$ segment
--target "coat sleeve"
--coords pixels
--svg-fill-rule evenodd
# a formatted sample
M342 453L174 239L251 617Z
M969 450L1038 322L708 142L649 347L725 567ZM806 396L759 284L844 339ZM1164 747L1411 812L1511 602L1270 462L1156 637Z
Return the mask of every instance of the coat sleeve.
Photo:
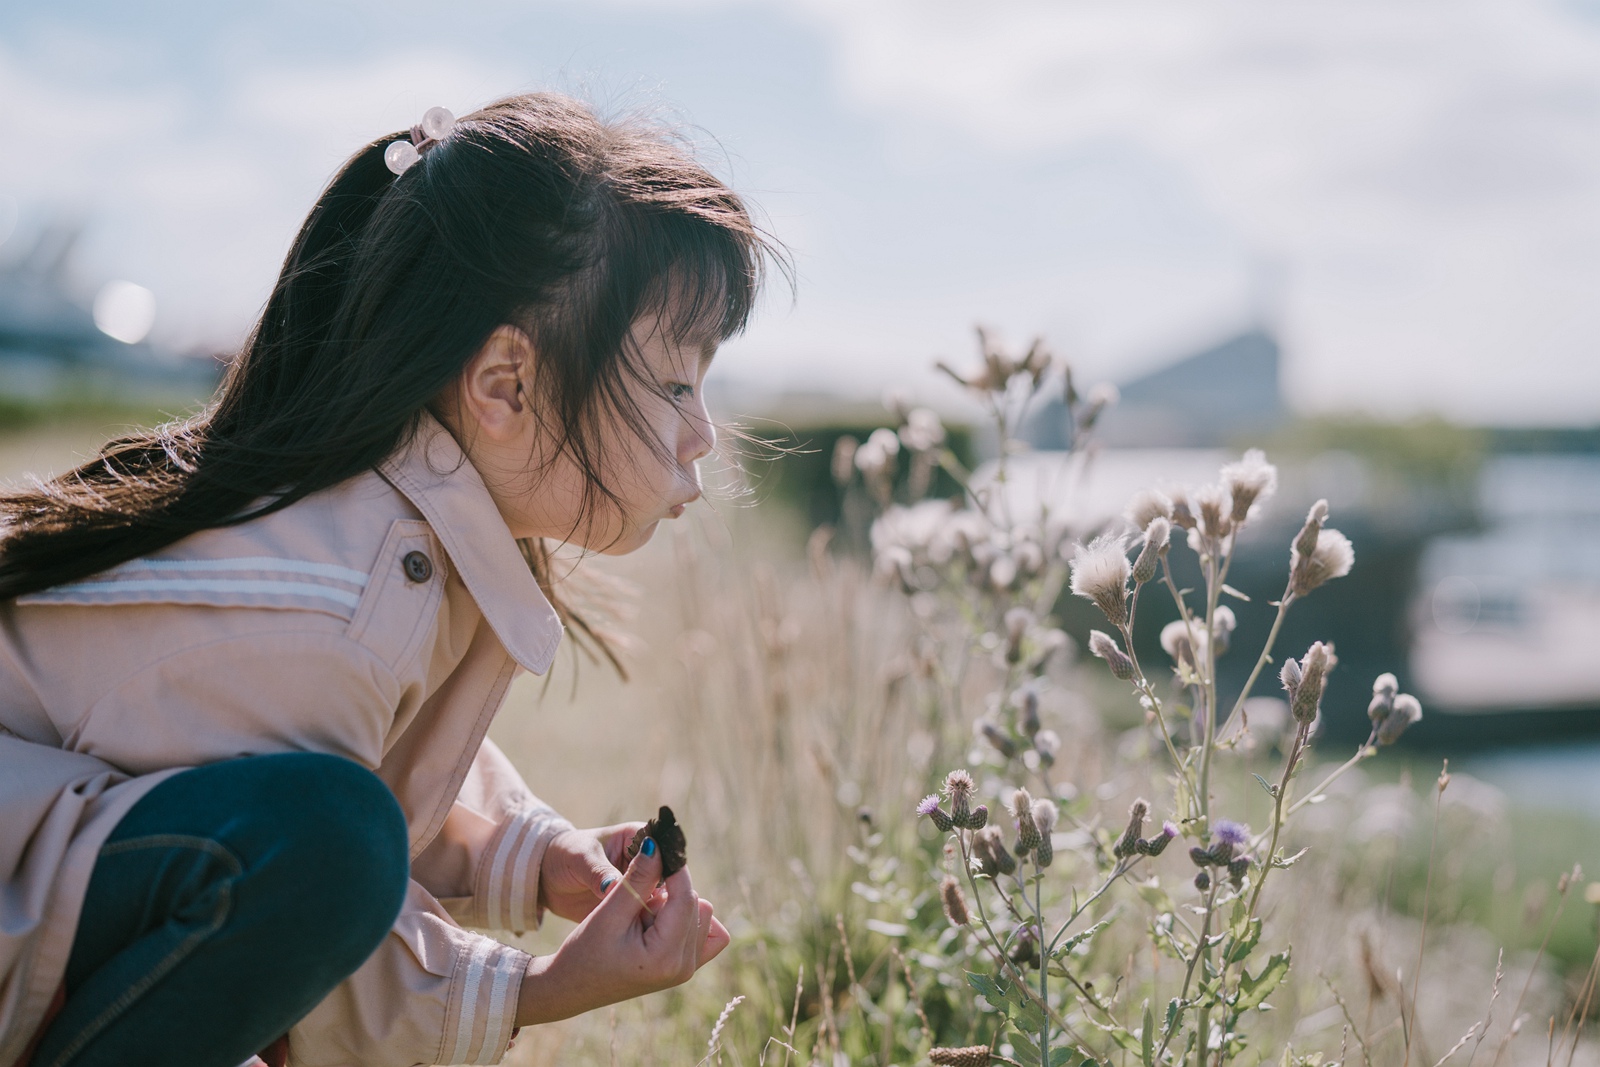
M482 935L461 929L433 896L413 880L401 914L390 933L367 961L289 1032L289 1061L295 1067L414 1067L437 1064L495 1064L503 1058L515 1033L515 1015L522 980L531 959L527 954Z
M519 932L539 926L539 865L552 838L572 825L534 797L510 763L492 742L485 741L477 754L444 828L413 865L413 880L400 918L374 955L290 1032L291 1063L308 1067L411 1067L422 1064L498 1064L512 1040L521 982L531 959L527 954L462 926Z
M440 897L443 907L463 926L516 933L539 928L544 914L538 899L542 859L552 839L573 825L533 795L511 763L492 741L484 740L442 831L414 864L414 877ZM444 868L466 873L448 880L434 873ZM474 833L463 827L477 827Z

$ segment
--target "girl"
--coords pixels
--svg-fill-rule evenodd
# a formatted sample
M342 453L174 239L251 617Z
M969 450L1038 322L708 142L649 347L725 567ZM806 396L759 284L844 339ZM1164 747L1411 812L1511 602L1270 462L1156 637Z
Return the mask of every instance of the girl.
M535 798L484 733L517 670L547 671L564 626L600 643L551 582L548 541L614 553L633 551L700 494L696 465L715 439L699 392L715 346L746 324L769 249L739 198L657 132L603 121L566 98L540 94L509 98L455 122L440 108L410 133L374 140L344 165L303 224L257 327L209 410L198 418L110 443L92 463L0 502L0 1064L234 1066L258 1052L271 1063L392 1065L498 1063L517 1029L683 982L729 941L685 869L664 880L653 841L621 872L636 824L578 831ZM465 928L519 931L537 926L546 909L579 923L555 954L537 959Z

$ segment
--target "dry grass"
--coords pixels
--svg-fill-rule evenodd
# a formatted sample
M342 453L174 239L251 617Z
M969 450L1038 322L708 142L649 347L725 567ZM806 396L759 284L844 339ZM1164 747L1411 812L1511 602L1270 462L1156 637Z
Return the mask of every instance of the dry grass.
M599 669L561 667L547 689L539 679L521 680L493 732L542 795L582 823L642 816L664 801L683 813L697 886L731 924L736 944L689 986L523 1035L509 1062L521 1065L567 1062L694 1065L705 1056L709 1032L732 996L749 996L721 1036L724 1062L846 1062L839 1033L920 1026L893 939L864 930L865 919L893 920L895 907L850 891L889 856L931 851L908 812L944 768L966 759L965 725L927 721L907 602L869 587L860 568L824 555L774 564L770 534L746 520L735 535L703 515L632 558L607 564L640 588L634 682L623 686ZM1504 828L1472 782L1457 782L1441 797L1430 925L1417 979L1422 924L1395 899L1407 856L1426 855L1435 813L1413 789L1374 786L1357 773L1290 830L1288 844L1313 850L1267 894L1268 938L1295 944L1292 976L1254 1027L1248 1060L1277 1059L1283 1049L1371 1065L1506 1064L1598 1062L1587 1044L1560 1040L1576 997L1532 952L1506 958L1497 983L1498 946L1478 927L1452 922L1451 898L1480 853L1503 845ZM1045 717L1067 739L1057 771L1111 822L1137 794L1159 795L1165 770L1151 745L1105 727L1094 708L1104 692L1069 667ZM1116 958L1123 991L1110 997L1131 1015L1151 983L1170 989L1177 963L1152 951L1138 920L1095 951ZM960 996L959 970L908 950L911 976L931 1012ZM1170 856L1157 865L1162 887L1181 903L1191 869ZM1119 886L1105 907L1124 912L1142 907L1137 892ZM863 848L862 807L885 837L875 848ZM563 933L557 920L529 944L549 948ZM1515 1016L1523 1017L1520 1036L1500 1048ZM989 1037L980 1016L971 1026L980 1042ZM1240 811L1264 799L1240 795Z

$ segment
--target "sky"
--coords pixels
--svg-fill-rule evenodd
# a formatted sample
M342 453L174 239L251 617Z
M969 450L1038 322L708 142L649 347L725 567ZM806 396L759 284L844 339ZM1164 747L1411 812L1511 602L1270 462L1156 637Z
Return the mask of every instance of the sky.
M604 112L645 111L687 128L703 159L756 205L765 226L793 252L796 288L774 287L753 328L719 356L717 374L744 387L826 389L871 396L889 386L936 398L931 360L971 358L973 324L983 322L1019 344L1040 333L1088 377L1123 380L1257 323L1282 337L1289 401L1307 412L1430 413L1495 424L1600 422L1600 0L583 0L281 0L267 5L200 0L13 0L0 7L0 206L1 260L51 218L84 224L74 278L87 301L107 280L128 279L155 292L154 342L176 349L230 349L249 330L299 222L340 161L372 136L412 124L434 104L462 113L505 93L544 88L579 94Z

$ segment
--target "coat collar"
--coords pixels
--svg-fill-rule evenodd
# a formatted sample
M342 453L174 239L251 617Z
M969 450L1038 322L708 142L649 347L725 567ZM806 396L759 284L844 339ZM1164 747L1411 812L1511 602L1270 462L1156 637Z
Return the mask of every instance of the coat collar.
M454 567L503 646L515 661L532 673L543 674L551 667L563 630L559 616L544 595L481 478L450 432L425 411L412 440L378 466L378 472L421 512L444 547Z

